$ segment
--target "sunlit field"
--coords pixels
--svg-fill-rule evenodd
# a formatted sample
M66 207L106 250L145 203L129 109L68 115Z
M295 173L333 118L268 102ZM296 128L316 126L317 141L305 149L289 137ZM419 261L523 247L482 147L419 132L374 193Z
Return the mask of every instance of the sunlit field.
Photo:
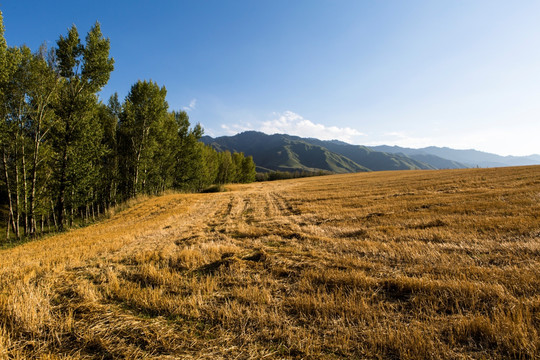
M540 355L540 167L362 173L230 186L226 192L207 194L175 194L138 200L131 207L96 225L0 251L0 358L88 359L139 358L256 359L364 359L538 359Z

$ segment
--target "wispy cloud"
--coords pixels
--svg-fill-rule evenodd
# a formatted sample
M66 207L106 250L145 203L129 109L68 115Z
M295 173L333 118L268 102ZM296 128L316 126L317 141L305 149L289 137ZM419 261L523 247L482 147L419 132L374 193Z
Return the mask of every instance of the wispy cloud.
M188 106L184 106L182 109L185 111L191 111L195 109L196 107L197 99L192 99L189 104Z
M242 131L251 130L257 130L269 134L282 133L304 137L311 137L323 140L339 140L347 142L354 142L353 138L366 135L355 129L347 127L327 126L323 124L315 123L310 120L306 119L300 115L291 111L286 111L282 113L274 113L271 120L261 122L257 126L253 126L249 123L245 124L221 125L222 129L231 135Z

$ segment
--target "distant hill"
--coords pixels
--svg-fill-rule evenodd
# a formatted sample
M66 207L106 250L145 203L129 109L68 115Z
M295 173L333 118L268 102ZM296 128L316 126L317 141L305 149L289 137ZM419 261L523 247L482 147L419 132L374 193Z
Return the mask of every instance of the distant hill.
M462 162L452 160L424 151L421 149L413 149L400 147L396 146L391 146L383 145L381 146L373 146L369 148L373 150L385 152L395 154L400 154L416 160L430 165L438 169L453 169L473 167L473 165Z
M347 173L365 171L370 171L370 169L360 165L342 155L332 152L321 146L303 141L299 138L292 137L287 135L268 135L258 132L251 131L232 136L226 136L215 138L207 136L202 138L203 142L212 146L219 151L243 152L244 154L253 156L258 171L262 172L273 171L329 171L337 173Z
M325 141L309 138L304 140L324 147L331 151L344 156L374 171L391 170L429 169L435 169L439 168L428 163L414 159L405 155L378 151L373 150L367 147L359 145L353 145L343 142L334 140L330 141Z
M536 154L531 155L527 156L527 158L532 160L533 161L538 161L536 162L540 163L540 155Z
M253 157L259 171L321 171L331 171L337 173L344 173L364 171L418 169L435 169L435 167L408 157L404 155L393 154L375 151L364 146L352 145L338 141L323 141L316 139L293 136L282 134L269 135L259 132L249 131L232 136L226 136L215 138L207 136L203 137L202 141L220 151L237 151Z
M253 157L259 172L276 171L330 171L336 173L344 173L366 171L423 169L452 169L472 167L496 167L530 165L540 164L540 155L521 156L503 156L475 150L458 150L445 147L428 147L417 149L386 145L369 147L358 145L353 145L337 140L325 141L312 138L304 138L283 134L268 135L258 131L248 131L232 136L225 136L214 138L207 136L202 138L203 142L212 146L219 151L242 152Z
M416 149L406 148L394 146L381 145L383 146L374 146L370 148L377 151L383 151L391 153L401 153L413 158L420 159L424 156L428 155L432 155L452 161L457 162L469 167L500 167L509 166L536 165L540 164L540 155L522 156L523 157L513 156L503 156L471 149L469 150L458 150L445 147L434 147L434 146Z

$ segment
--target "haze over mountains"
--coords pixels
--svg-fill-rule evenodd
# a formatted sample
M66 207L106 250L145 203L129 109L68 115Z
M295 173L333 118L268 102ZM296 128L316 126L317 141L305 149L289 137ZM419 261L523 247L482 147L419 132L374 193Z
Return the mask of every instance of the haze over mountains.
M531 165L540 164L540 155L520 156L502 156L490 153L479 151L473 149L465 150L458 150L445 147L437 147L433 146L417 149L406 148L395 146L389 146L384 145L380 146L370 147L375 150L392 153L401 153L414 158L430 155L434 155L443 158L463 163L470 167L499 167L510 166Z
M283 134L268 135L264 133L255 131L247 131L233 136L225 136L214 138L207 136L202 137L203 142L212 146L219 151L243 152L247 156L252 155L259 172L278 171L328 171L336 173L345 173L365 171L399 170L416 169L449 169L473 167L495 167L540 164L540 155L533 155L524 157L504 156L473 150L458 150L449 148L431 147L415 149L384 145L371 147L349 144L338 140L325 141L312 138L304 138Z

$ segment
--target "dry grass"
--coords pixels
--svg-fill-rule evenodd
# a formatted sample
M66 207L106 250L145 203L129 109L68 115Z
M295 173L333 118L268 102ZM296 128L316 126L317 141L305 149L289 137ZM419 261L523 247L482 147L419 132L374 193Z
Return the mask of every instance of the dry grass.
M225 193L190 195L168 195L143 201L99 224L0 252L0 358L83 359L141 358L260 359L294 358L455 359L540 359L540 167L365 173L233 186Z

